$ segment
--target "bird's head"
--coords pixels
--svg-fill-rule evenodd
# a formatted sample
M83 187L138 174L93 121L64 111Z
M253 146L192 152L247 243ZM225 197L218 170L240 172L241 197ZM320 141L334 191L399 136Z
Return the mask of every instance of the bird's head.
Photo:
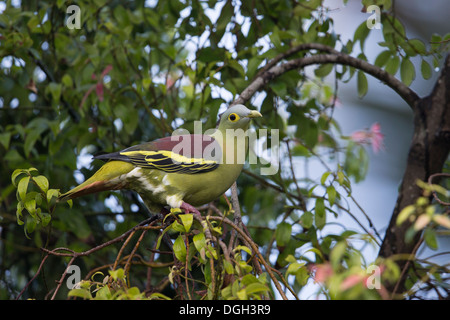
M219 124L219 129L223 130L230 129L240 129L247 130L249 123L252 118L262 117L261 113L257 111L248 109L248 108L241 104L237 104L227 109L221 116Z

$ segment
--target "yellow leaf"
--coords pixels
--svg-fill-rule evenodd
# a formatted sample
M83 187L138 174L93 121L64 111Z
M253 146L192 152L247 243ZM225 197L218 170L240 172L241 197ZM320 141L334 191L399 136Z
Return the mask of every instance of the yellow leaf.
M414 228L416 231L421 230L430 222L431 218L427 214L423 214L419 216L415 222L414 227Z
M442 215L438 214L437 214L433 216L433 220L440 225L446 228L450 229L450 218L447 216Z

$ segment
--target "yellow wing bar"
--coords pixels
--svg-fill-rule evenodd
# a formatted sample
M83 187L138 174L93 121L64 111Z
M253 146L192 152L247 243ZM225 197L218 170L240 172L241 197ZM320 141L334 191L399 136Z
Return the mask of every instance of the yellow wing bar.
M150 169L156 169L168 172L172 172L192 174L208 172L218 168L218 162L211 160L207 160L203 158L194 158L188 157L166 150L161 150L159 151L134 151L122 152L119 154L128 157L133 164L140 167Z

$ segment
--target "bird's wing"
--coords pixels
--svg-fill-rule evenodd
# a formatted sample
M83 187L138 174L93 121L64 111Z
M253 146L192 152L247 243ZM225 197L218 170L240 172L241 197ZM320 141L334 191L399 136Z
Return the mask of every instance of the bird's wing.
M207 135L194 134L190 135L182 135L166 137L150 142L131 147L118 152L96 156L93 158L104 160L118 160L128 162L140 167L150 169L156 169L168 172L172 172L192 174L203 173L215 170L218 166L222 157L220 145L215 139Z

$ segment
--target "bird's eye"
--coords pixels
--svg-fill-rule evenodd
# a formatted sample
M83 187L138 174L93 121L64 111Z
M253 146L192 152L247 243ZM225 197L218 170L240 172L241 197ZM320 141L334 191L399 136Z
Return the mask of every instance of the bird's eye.
M231 122L235 122L239 120L239 116L235 113L231 113L233 114L230 114L228 118Z

